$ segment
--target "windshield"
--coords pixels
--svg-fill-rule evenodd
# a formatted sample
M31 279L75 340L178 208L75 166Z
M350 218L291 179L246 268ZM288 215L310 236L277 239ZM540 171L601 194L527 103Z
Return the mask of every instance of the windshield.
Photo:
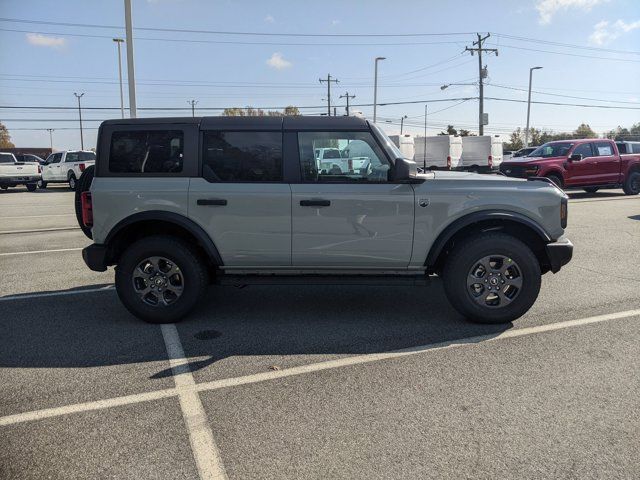
M389 138L383 130L376 125L372 123L371 126L376 131L378 138L384 142L386 147L393 151L394 158L406 158L398 148Z
M566 156L571 148L574 144L569 142L561 142L559 143L548 143L541 146L537 148L526 156L533 157L541 157L545 158L554 157Z

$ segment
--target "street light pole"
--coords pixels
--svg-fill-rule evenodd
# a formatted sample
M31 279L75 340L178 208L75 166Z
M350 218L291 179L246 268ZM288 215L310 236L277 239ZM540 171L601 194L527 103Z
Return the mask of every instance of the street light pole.
M424 141L423 162L423 170L426 170L426 152L427 132L427 114L428 104L425 103L424 125Z
M121 117L124 118L124 110L123 87L122 69L121 58L121 44L125 40L121 38L113 38L113 41L117 43L118 57L118 62L119 84L120 90L121 112Z
M400 135L404 134L403 133L403 122L405 118L409 118L407 117L409 116L405 115L401 117L401 124Z
M54 129L48 128L50 129L47 129L49 133L50 139L50 148L53 153L53 148L52 133Z
M384 60L387 58L385 57L376 57L375 60L374 65L375 63L374 72L374 90L373 113L373 123L376 123L377 103L377 89L378 67L378 63L380 60Z
M130 118L136 118L137 115L135 84L134 59L133 39L132 32L133 29L132 24L131 0L124 0L125 10L125 23L126 35L127 57L128 78L129 102Z
M78 102L79 120L80 128L81 146L81 150L84 150L83 137L82 114L81 116L81 99L84 95L84 93L79 94L75 92L74 91L74 96L76 97Z
M198 102L194 99L191 100L187 102L191 105L192 113L192 117L195 117L195 106Z
M524 148L528 147L529 137L530 113L531 100L532 78L532 72L538 69L542 69L543 67L538 66L530 68L529 77L528 99L527 106L527 115L526 122L525 137Z

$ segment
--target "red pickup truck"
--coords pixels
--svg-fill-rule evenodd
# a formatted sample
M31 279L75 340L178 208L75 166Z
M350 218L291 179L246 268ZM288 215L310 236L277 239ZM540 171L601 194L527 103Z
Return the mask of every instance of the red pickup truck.
M549 142L539 147L527 156L502 162L499 170L507 176L524 178L529 177L547 177L562 188L581 188L588 192L592 193L602 188L622 188L627 195L635 195L640 194L640 154L620 154L615 142L605 139L578 139Z

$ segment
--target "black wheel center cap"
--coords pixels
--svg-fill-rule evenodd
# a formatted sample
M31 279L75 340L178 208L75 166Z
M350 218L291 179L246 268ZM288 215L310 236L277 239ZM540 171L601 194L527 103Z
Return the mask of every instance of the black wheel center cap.
M492 285L497 285L499 282L498 278L496 277L492 277L489 282Z

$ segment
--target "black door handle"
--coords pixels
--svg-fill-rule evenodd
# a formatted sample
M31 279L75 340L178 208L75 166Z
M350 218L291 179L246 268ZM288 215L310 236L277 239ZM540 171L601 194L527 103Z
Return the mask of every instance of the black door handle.
M227 200L225 199L198 199L197 201L197 205L218 206L226 206L227 204Z
M317 206L321 207L330 206L331 202L328 200L324 200L321 199L317 200L301 200L300 202L300 206Z

